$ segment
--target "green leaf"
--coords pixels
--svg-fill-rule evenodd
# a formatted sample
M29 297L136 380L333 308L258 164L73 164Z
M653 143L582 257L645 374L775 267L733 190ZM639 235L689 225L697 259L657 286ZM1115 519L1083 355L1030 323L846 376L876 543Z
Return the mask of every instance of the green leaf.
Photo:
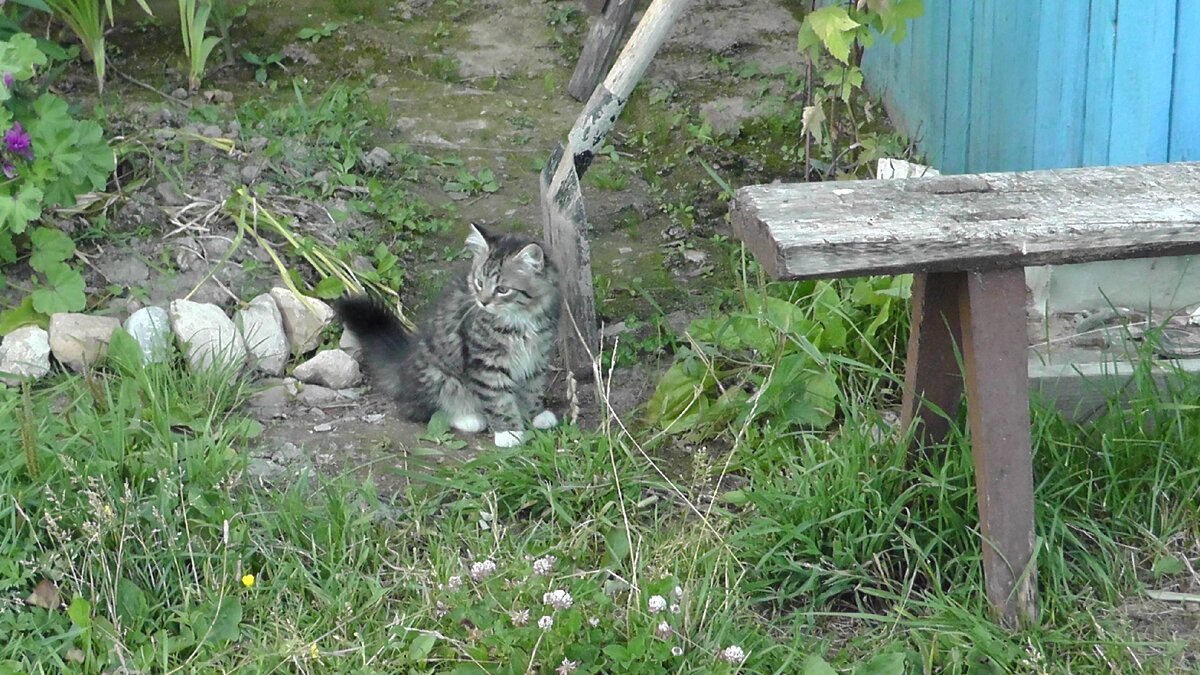
M134 338L123 329L119 328L114 331L107 349L106 359L125 375L131 375L141 371L143 360L143 354L140 347Z
M646 407L646 420L675 432L682 432L691 429L709 404L706 394L715 384L716 380L703 361L693 357L687 357L673 365L662 378Z
M424 661L428 656L436 644L436 637L428 633L423 633L414 638L409 647L409 658L412 662L419 663Z
M117 584L116 599L116 613L120 618L124 628L136 630L140 626L147 614L148 606L144 591L135 583L126 578L122 577ZM111 358L112 348L116 342L116 335L110 347L109 352ZM131 339L126 333L125 338Z
M14 233L24 232L28 224L40 218L42 209L43 192L38 188L26 183L15 197L10 195L0 195L0 225L7 225L9 230Z
M74 312L82 310L86 304L86 297L84 293L84 279L78 271L64 263L54 263L44 272L46 287L33 290L32 297L33 308L43 314L50 315L61 312Z
M906 656L902 653L883 653L877 655L870 661L855 668L854 675L904 675L906 671L905 666Z
M614 525L605 536L605 541L611 564L620 564L630 557L631 547L627 529L622 525Z
M821 656L813 654L806 659L802 666L801 675L837 675L837 673Z
M849 55L854 32L861 25L850 17L845 6L840 4L834 4L811 12L805 17L804 22L821 41L827 51L835 58L845 64L849 65Z
M1176 557L1169 555L1164 555L1157 558L1154 563L1152 569L1152 573L1156 578L1166 576L1177 575L1186 571L1186 568L1182 561Z
M30 265L36 271L44 273L51 265L69 259L75 252L75 245L72 239L60 230L44 227L38 227L31 232L31 240L33 251L30 258Z
M18 306L4 311L0 312L0 335L6 335L16 329L28 325L37 325L45 329L48 325L48 315L37 312L34 308L32 296L26 296Z
M340 297L345 293L346 289L344 282L339 278L335 276L329 276L322 279L316 286L314 290L315 295L319 298L326 299L331 299Z
M16 261L17 257L17 250L12 237L12 233L6 230L0 229L0 263L11 263Z
M68 616L74 625L86 630L91 627L92 620L91 615L91 603L79 596L75 596L72 600L67 611Z
M239 600L234 597L225 597L217 608L211 623L211 628L206 637L206 641L212 643L231 641L237 639L240 635L239 625L242 619L242 608Z

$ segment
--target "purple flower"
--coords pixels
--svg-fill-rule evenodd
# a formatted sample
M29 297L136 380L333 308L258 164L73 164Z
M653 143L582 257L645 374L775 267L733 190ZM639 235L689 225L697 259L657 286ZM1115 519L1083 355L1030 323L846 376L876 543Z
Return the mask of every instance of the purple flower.
M33 155L30 137L19 122L15 122L9 130L5 132L3 140L6 148L8 152L18 155L28 160L33 160Z
M2 165L2 169L4 174L6 178L12 179L17 175L15 167L12 163L5 160Z
M11 89L14 85L15 79L11 72L5 72L3 75L3 82L6 87ZM3 0L0 0L0 5L3 5Z

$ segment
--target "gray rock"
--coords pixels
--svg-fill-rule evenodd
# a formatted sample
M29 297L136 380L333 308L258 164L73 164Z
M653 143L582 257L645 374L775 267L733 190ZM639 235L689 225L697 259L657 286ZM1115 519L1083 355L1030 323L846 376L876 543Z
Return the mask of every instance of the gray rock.
M308 361L299 365L294 369L293 374L297 379L308 384L314 384L336 389L343 389L354 386L361 380L361 372L357 363L349 354L339 349L321 351Z
M338 401L340 397L338 392L329 388L317 385L305 385L300 389L295 398L299 402L311 406L318 406L330 404Z
M361 159L363 166L367 169L373 171L379 171L387 168L393 161L393 157L391 153L384 148L376 146Z
M76 372L80 372L92 366L105 355L113 333L122 324L115 318L73 313L59 313L51 316L49 323L49 341L51 352L59 362Z
M110 283L125 286L130 286L142 283L149 278L150 270L147 264L134 254L128 254L98 260L97 268L101 275Z
M142 353L142 360L143 364L165 362L170 355L170 320L167 312L163 307L152 306L137 310L127 319L124 325L124 329L137 343Z
M37 326L27 326L11 331L0 343L0 381L14 385L26 378L38 378L50 373L50 346L48 332Z
M305 354L315 349L320 343L321 332L334 316L334 311L324 302L307 296L302 299L286 288L277 287L270 290L270 295L275 301L281 314L285 331L293 352L297 354Z
M269 143L268 138L261 136L255 136L248 140L246 148L250 151L257 151L266 148Z
M228 367L239 369L245 365L247 354L245 345L233 322L216 305L176 299L169 304L169 316L172 330L184 349L189 362L193 368Z
M257 181L265 166L262 162L255 161L241 167L239 174L244 181L251 183Z
M256 297L243 309L236 313L234 322L241 333L250 356L250 365L263 373L276 376L281 375L290 355L290 349L281 314L275 301L270 294L263 294Z
M360 360L360 357L362 348L361 344L355 335L351 332L347 330L343 332L339 341L339 349L345 352L356 360Z
M249 397L247 404L258 416L269 417L283 412L295 400L300 389L298 383L293 379L279 381L257 392Z

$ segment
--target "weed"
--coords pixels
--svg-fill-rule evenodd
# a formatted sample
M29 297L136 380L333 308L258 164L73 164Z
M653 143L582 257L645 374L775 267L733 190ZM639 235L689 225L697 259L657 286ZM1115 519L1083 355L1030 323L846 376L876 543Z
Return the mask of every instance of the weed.
M330 37L337 31L341 24L334 22L325 22L317 28L303 28L298 31L297 36L298 40L305 40L315 44L319 43L322 40Z
M260 84L265 84L269 76L269 67L274 66L285 68L282 64L282 54L278 52L272 52L261 56L249 50L244 50L242 53L243 60L255 67L255 80Z

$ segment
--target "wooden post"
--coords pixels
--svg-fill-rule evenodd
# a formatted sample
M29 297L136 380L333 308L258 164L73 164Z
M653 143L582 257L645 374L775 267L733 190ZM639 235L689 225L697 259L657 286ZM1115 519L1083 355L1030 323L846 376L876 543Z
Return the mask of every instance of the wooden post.
M1024 269L1019 267L997 271L966 273L966 289L961 295L962 346L972 451L975 467L983 550L983 560L987 597L1002 624L1011 627L1036 620L1036 574L1031 432L1030 427Z
M920 424L914 436L914 444L940 443L945 440L960 409L963 391L962 371L956 356L962 342L960 314L960 298L966 286L966 274L961 272L917 273L913 277L910 331L906 363L902 408L902 428L907 429L919 419Z
M622 41L628 35L636 4L635 0L610 0L604 8L603 14L594 20L584 43L581 55L567 88L568 93L577 100L586 100L592 93L602 77L612 65Z

